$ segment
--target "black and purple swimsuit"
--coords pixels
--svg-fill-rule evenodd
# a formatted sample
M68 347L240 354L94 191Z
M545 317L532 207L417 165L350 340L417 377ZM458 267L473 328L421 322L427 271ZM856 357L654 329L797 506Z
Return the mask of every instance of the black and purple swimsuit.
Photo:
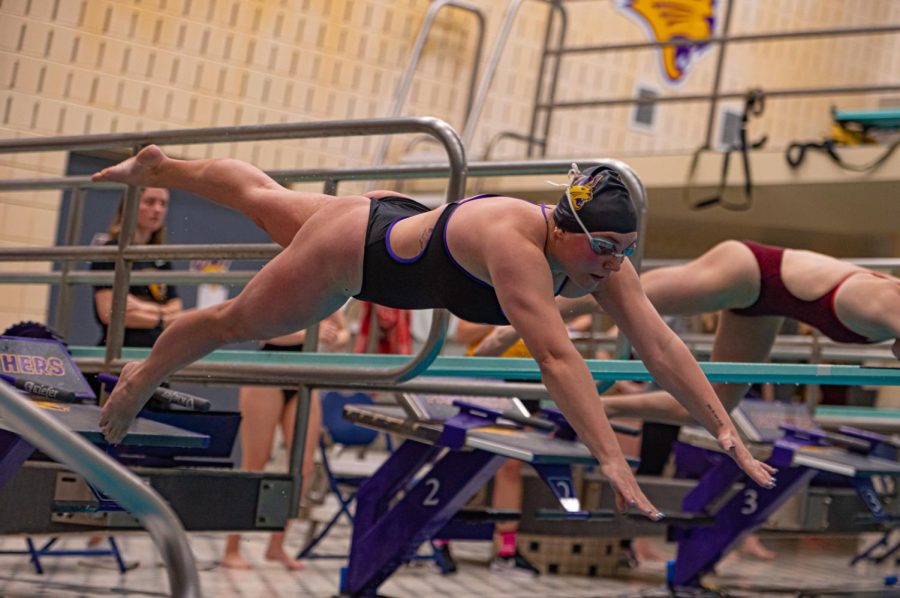
M480 195L448 204L436 222L431 236L424 250L417 256L408 259L397 256L390 248L390 232L394 225L404 218L430 211L427 207L409 198L390 196L371 201L365 248L362 288L355 298L390 307L408 309L446 308L457 317L472 322L499 325L508 324L493 287L468 272L454 259L447 246L446 227L453 212L463 203L491 195Z

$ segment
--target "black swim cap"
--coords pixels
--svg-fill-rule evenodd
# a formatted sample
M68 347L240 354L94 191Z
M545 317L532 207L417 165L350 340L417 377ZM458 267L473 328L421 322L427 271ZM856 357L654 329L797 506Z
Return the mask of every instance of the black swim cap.
M598 165L583 173L579 172L575 164L570 172L571 180L566 193L562 195L553 213L555 223L562 230L569 232L584 232L572 210L573 203L579 218L589 232L606 231L621 233L629 233L637 231L637 219L636 212L628 191L617 171L606 166Z

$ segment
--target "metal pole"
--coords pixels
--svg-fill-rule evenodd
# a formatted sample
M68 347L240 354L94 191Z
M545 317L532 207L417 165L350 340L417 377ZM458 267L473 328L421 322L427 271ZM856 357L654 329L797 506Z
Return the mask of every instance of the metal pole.
M64 261L60 268L60 280L55 314L53 320L55 329L61 334L63 338L68 338L70 330L71 317L72 287L69 282L69 278L72 264L68 261ZM71 189L71 198L64 237L64 244L71 246L77 244L81 235L83 224L84 204L86 191L78 185Z
M120 356L125 334L125 323L132 262L124 257L124 251L132 241L136 227L139 205L138 188L130 185L125 195L118 241L118 248L119 254L115 261L115 275L112 292L112 304L107 331L105 360L109 363ZM140 146L135 146L131 155L135 155L141 150Z
M501 57L511 30L517 12L523 0L511 0L507 7L493 50L483 73L474 101L467 117L464 129L461 138L465 147L471 148L476 128Z
M892 85L836 86L831 87L780 89L762 89L766 99L823 95L847 95L894 92L900 91L900 85ZM646 98L623 97L603 100L593 100L562 102L557 103L554 107L569 109L598 107L634 104L638 102L650 104L655 103L668 103L708 101L711 96L702 94L684 94L686 95L664 96L650 99ZM717 99L742 99L746 97L746 90L740 91L726 92L717 94Z
M424 133L436 137L445 148L458 144L450 138L457 137L456 132L444 121L430 117L400 117L271 124L161 130L156 131L10 139L0 140L0 153L67 151L79 151L139 146L151 144L198 144L299 139L389 134Z
M454 0L435 0L429 7L421 26L400 82L395 93L389 116L396 117L400 115L409 92L415 72L435 19L440 10L447 6L458 8L471 13L475 15L478 23L478 34L473 71L471 76L464 114L468 115L471 109L483 44L485 25L484 16L480 9L472 5ZM385 163L390 145L390 137L384 136L375 157L374 164L379 165Z
M127 260L133 261L145 259L209 259L225 257L252 260L271 259L283 249L275 244L243 244L149 245L130 245L121 254ZM0 261L115 261L120 254L118 248L110 246L54 246L44 247L0 248Z
M713 131L716 119L716 109L718 105L720 90L721 92L721 80L727 49L727 41L724 41L721 45L718 53L710 102L707 124L703 147L707 149L711 147ZM725 11L725 15L723 23L723 33L726 40L730 29L732 10L732 0L728 0Z
M538 113L537 106L542 102L543 83L551 34L553 26L555 14L551 9L548 14L548 19L543 41L541 58L539 62L539 68L536 79L535 91L530 125L528 134L525 138L527 142L526 157L531 158L534 154L535 138L537 126ZM491 143L485 152L485 159L489 159L491 151ZM557 59L557 71L559 61ZM546 139L542 141L546 144Z
M863 35L896 33L900 31L900 25L850 27L793 31L716 36L700 39L676 38L664 41L644 42L599 45L595 46L581 46L562 48L550 53L567 54L604 53L622 51L660 48L674 46L682 47L703 44L719 44L785 40L819 37L837 37Z
M556 94L558 90L559 72L561 67L562 55L558 55L551 72L551 79L548 103L551 107L546 110L544 125L542 135L543 142L541 156L545 157L548 150L550 130L553 113L553 106L556 100ZM560 17L560 24L557 41L557 47L561 48L564 44L568 29L568 19L567 14L561 2L554 2L553 5Z
M311 408L311 404L314 399L311 387L302 383L297 386L298 393L297 410L295 421L294 434L291 446L289 464L289 472L291 476L291 493L289 505L288 518L296 518L298 515L303 483L303 465L305 454Z

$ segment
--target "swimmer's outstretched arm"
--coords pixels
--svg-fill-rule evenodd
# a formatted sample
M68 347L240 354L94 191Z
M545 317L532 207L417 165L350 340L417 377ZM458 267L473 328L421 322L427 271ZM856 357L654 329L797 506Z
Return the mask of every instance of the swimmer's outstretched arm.
M533 267L546 261L542 249L527 239L506 238L508 242L494 245L487 260L490 276L505 314L513 325L522 332L523 339L540 367L543 381L551 396L572 424L581 439L600 463L600 471L606 476L615 492L617 508L622 511L632 506L656 520L663 516L640 489L607 418L587 366L570 340L558 309L547 290L553 287L549 269Z
M630 340L646 366L657 382L681 403L688 412L717 439L720 445L756 483L768 488L774 483L772 467L753 458L741 440L731 419L698 364L685 345L660 317L642 290L637 274L630 262L625 260L620 271L603 282L594 295L600 305L613 319Z

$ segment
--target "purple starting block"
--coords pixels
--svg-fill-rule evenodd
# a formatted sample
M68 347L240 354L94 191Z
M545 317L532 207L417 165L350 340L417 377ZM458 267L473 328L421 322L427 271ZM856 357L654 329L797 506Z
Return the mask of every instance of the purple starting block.
M497 422L507 418L508 410L501 405L481 406L468 398L453 403L457 410L444 421L420 421L408 417L409 411L394 406L350 405L345 408L345 417L360 425L402 435L408 438L359 490L349 561L342 577L341 594L353 596L375 596L379 586L402 564L411 560L421 544L453 526L454 518L471 496L493 476L507 458L519 459L532 465L553 490L565 510L577 511L579 507L569 466L577 463L592 464L596 462L583 444Z
M779 470L776 487L769 489L752 484L730 458L711 459L714 464L703 476L698 484L685 498L682 505L682 511L712 515L715 521L711 526L699 528L675 528L679 551L668 581L673 589L698 588L704 575L712 571L724 554L746 535L762 524L788 499L821 472L848 477L876 521L887 523L892 519L886 512L872 481L873 477L882 476L900 477L900 463L872 455L888 439L870 433L846 428L836 435L816 428L806 428L793 423L780 425L784 437L774 442L772 453L766 462ZM772 406L760 405L761 416L755 430L765 430L768 434L756 434L761 438L772 434ZM758 401L744 400L734 421L754 423L754 410ZM727 496L735 484L743 482L743 487L731 496ZM724 499L724 503L713 512L714 507ZM780 405L773 409L784 410L786 406ZM754 436L752 426L747 436ZM805 409L804 405L795 405L797 409ZM703 450L690 447L692 452Z

